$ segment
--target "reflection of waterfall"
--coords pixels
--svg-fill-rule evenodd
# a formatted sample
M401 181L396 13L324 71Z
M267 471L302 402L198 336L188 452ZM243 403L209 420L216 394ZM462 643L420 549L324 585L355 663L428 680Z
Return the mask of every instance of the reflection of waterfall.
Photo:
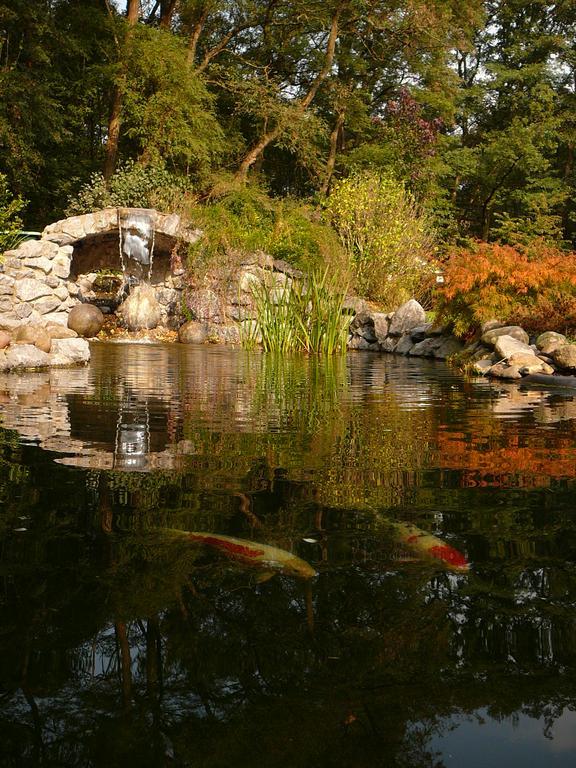
M128 404L120 404L117 424L113 465L115 469L147 471L148 465L148 456L150 452L150 435L148 407L147 402L143 409L141 405L137 408Z

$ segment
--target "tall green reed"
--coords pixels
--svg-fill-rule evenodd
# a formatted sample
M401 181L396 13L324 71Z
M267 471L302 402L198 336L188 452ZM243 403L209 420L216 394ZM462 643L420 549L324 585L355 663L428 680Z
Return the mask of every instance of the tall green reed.
M244 346L254 346L257 339L265 351L275 352L304 351L313 353L332 354L345 351L350 317L343 313L346 289L336 287L330 284L327 269L323 273L313 272L303 280L293 280L290 287L271 288L262 284L254 289L254 301L257 319L244 334Z

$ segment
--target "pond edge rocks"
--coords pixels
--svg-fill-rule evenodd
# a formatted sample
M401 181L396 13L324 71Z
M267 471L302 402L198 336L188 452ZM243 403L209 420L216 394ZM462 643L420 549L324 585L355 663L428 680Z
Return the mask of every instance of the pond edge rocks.
M496 320L489 321L480 328L476 338L466 345L444 328L425 321L425 311L413 298L393 313L384 314L362 307L355 313L350 325L348 349L393 353L408 356L452 360L472 375L485 376L506 380L520 380L526 376L559 374L564 375L576 373L576 344L570 344L565 335L552 330L541 333L531 341L528 334L521 326L507 325Z

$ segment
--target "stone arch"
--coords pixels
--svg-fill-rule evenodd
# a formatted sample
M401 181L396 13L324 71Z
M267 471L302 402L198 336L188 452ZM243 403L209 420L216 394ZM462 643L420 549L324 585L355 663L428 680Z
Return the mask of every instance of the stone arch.
M191 244L197 241L201 235L201 231L183 225L179 216L175 213L167 214L151 209L121 208L107 208L102 210L61 220L47 226L42 233L42 238L61 246L72 245L73 249L70 268L72 279L83 273L105 268L111 269L120 267L119 238L119 225L120 217L135 213L147 215L153 224L154 234L154 253L155 269L153 264L152 283L160 283L164 281L171 270L169 258L177 245L182 243Z
M121 265L119 247L119 217L130 212L147 214L153 223L155 244L151 281L163 310L162 324L177 325L183 285L183 269L170 257L179 243L192 244L200 238L202 232L184 225L177 214L165 214L152 209L107 208L102 210L61 220L46 226L39 240L25 241L16 249L5 253L4 263L0 266L0 328L11 329L23 324L56 322L66 324L70 308L81 301L91 301L76 279L83 273L95 273L103 269L119 269Z

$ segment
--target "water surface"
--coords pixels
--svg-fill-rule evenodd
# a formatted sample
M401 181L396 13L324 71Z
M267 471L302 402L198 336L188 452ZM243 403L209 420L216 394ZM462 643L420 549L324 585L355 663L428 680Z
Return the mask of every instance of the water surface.
M299 356L284 358L210 347L99 344L89 368L0 376L0 765L5 766L254 766L285 768L343 766L569 766L576 761L576 530L574 501L576 401L571 393L531 390L463 378L443 364L360 353L327 362ZM291 552L318 572L313 579L174 535L176 529L230 537ZM398 533L406 524L433 535L467 559L471 569L458 571L407 544Z

